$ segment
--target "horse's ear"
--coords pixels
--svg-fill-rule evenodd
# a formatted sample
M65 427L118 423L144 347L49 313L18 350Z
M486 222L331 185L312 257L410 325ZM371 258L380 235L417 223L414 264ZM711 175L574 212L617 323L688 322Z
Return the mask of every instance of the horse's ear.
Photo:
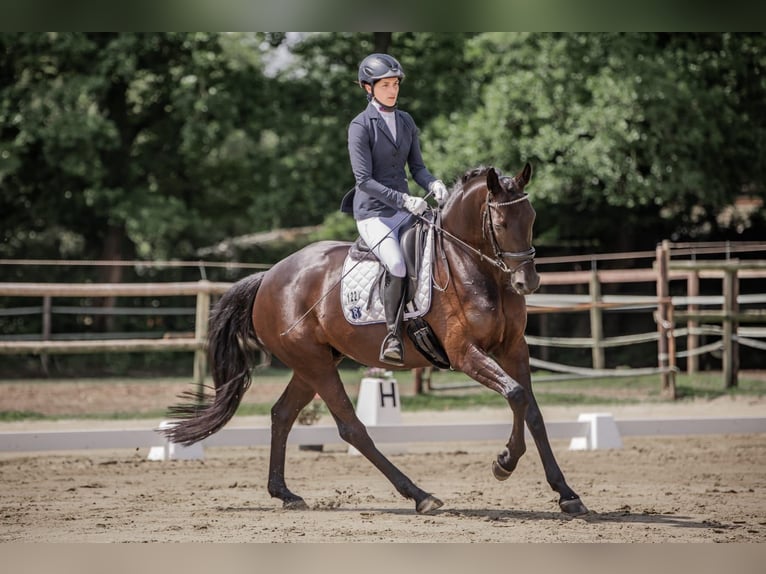
M516 180L520 183L522 187L525 187L529 182L531 178L532 172L532 168L529 162L526 162L524 167L521 171L516 177Z
M490 193L490 194L494 194L501 193L504 189L499 180L499 177L497 172L494 168L490 168L487 172L487 187Z

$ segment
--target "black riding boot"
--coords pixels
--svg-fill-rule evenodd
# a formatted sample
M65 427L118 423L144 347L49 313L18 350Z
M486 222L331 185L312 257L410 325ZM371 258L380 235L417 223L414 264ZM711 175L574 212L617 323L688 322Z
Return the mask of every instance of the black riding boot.
M388 332L382 343L379 359L383 362L397 366L403 366L403 348L401 336L401 329L404 307L405 278L395 277L386 271L383 293L383 303L387 328Z

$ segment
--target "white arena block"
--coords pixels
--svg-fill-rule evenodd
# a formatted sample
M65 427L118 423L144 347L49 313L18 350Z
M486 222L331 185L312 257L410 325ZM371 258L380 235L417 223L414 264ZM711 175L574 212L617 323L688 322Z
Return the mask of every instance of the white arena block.
M188 447L183 446L166 440L165 445L151 447L147 459L153 461L180 460L197 460L204 459L204 449L201 443L196 443ZM175 423L172 421L162 421L158 428L160 430L169 428Z
M356 413L361 422L367 426L388 425L396 425L401 424L401 408L398 383L394 377L390 376L386 378L368 377L363 378L360 384L356 407ZM387 454L398 454L406 452L405 446L398 444L389 444L383 445L377 444L379 450ZM348 452L355 455L360 454L355 447L349 446Z
M616 423L611 413L585 413L579 415L578 422L589 422L589 431L587 435L583 437L575 437L571 439L569 450L621 449L623 446L622 440Z

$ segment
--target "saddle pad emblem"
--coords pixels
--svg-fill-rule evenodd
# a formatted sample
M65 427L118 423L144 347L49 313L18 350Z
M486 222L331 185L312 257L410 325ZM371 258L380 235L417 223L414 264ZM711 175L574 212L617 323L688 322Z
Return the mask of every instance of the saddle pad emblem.
M379 260L371 252L367 259L356 261L347 256L343 264L341 287L341 304L345 318L350 324L361 325L385 322L385 314L379 291L375 284L381 270ZM434 231L431 227L427 233L423 258L418 278L415 298L405 306L404 320L424 315L430 309L432 289L432 272Z

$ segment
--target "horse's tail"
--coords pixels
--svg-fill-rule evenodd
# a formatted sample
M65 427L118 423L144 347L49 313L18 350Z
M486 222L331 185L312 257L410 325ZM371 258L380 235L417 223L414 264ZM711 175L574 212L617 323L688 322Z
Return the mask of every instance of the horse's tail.
M255 364L255 350L267 352L259 343L252 324L252 312L255 296L261 284L264 273L260 272L249 276L235 283L222 297L215 307L211 316L207 343L209 359L214 383L214 396L206 393L204 388L183 393L180 397L188 402L169 408L169 415L179 420L161 431L171 442L187 446L196 443L221 429L233 416L251 382L251 372Z

